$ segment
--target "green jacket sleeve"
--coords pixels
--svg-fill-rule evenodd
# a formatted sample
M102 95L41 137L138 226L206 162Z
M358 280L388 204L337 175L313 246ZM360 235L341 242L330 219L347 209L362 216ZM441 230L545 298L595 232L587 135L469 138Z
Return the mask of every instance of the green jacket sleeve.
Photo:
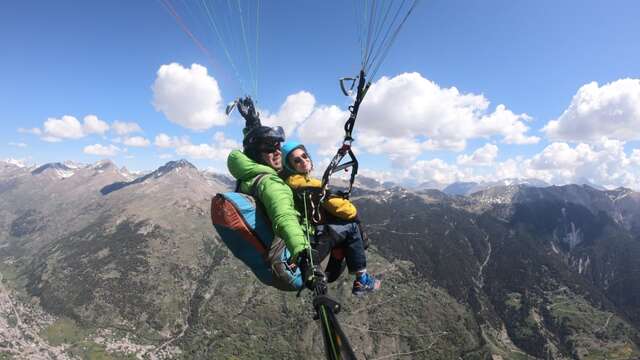
M276 175L269 175L259 183L258 196L263 205L272 224L274 233L282 239L293 256L296 257L299 252L307 248L308 244L302 227L300 224L300 214L295 209L293 194L289 186L285 184L283 180Z
M291 254L295 257L302 250L306 249L308 245L304 231L300 223L300 215L295 209L292 190L278 176L275 170L267 166L256 163L239 150L233 150L227 160L228 169L233 176L240 181L240 191L249 194L255 177L262 174L269 174L259 183L258 197L265 209L273 227L274 234L283 240Z

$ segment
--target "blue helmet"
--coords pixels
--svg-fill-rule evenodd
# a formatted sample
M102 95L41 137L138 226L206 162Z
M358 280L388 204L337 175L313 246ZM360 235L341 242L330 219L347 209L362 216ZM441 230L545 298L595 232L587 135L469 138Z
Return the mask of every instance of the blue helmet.
M303 144L296 141L288 141L283 144L281 148L283 160L283 166L287 171L292 173L296 173L296 170L292 168L289 162L289 156L294 150L298 149L302 149L308 154L307 150Z

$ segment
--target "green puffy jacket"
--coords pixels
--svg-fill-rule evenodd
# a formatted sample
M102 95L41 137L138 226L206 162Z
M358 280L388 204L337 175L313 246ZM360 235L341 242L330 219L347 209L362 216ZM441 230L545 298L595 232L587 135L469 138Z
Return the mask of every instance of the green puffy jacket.
M240 181L240 192L249 194L255 177L261 174L269 174L262 179L257 190L259 200L263 205L272 223L274 234L283 240L294 258L303 250L307 248L308 244L303 228L300 224L300 214L295 209L293 194L291 188L280 178L275 170L268 166L257 163L245 155L242 151L234 150L229 155L227 161L228 168L233 177Z

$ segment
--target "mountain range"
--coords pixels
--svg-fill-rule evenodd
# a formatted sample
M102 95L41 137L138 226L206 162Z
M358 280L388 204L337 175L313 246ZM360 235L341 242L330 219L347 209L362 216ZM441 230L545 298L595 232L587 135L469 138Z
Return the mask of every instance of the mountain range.
M312 319L311 298L264 287L226 248L208 220L211 196L232 189L235 181L224 175L201 171L185 160L173 161L147 174L134 174L106 160L90 165L67 162L28 167L10 161L0 163L0 358L164 358L324 359L321 333ZM604 190L585 185L552 186L536 181L483 184L458 184L443 190L409 189L361 177L352 196L371 241L368 269L383 279L381 291L361 299L350 296L352 278L346 274L329 288L332 295L344 305L338 316L359 358L495 359L640 359L640 193L627 189Z

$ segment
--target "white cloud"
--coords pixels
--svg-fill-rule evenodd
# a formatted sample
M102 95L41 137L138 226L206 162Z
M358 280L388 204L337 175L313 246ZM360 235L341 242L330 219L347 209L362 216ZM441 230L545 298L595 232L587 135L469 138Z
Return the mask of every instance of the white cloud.
M387 171L374 170L363 168L358 170L358 175L356 178L356 185L357 183L358 176L363 176L375 179L382 183L386 181L392 181L396 180L397 174L393 173L395 172Z
M495 165L493 172L492 177L485 179L488 180L507 179L522 178L526 178L526 177L521 169L521 166L524 160L524 159L517 157L515 158L508 159Z
M628 156L624 150L624 142L616 140L602 138L593 144L580 143L574 146L561 142L552 143L539 153L528 159L519 159L511 162L512 172L524 178L537 178L553 184L560 185L572 183L592 183L610 188L624 186L640 190L640 163L636 162L639 153L633 151ZM499 172L495 173L499 176L503 175ZM499 167L505 168L500 163Z
M187 137L171 137L168 135L163 133L159 133L161 134L156 135L154 143L157 147L163 148L178 147L184 145L191 143Z
M524 124L531 119L527 114L515 114L503 105L498 105L494 112L488 113L489 102L483 95L463 94L455 87L443 88L417 73L405 73L392 78L383 77L371 86L363 103L359 114L360 124L367 123L360 130L368 136L380 136L387 138L414 139L414 142L424 143L424 150L432 149L463 150L467 140L475 138L486 138L497 136L505 143L525 144L538 142L538 138L525 135L529 128Z
M361 169L360 173L367 173L380 180L389 180L398 182L448 184L457 181L493 181L506 178L537 179L556 185L591 183L609 188L623 186L640 191L640 149L634 149L628 152L624 150L625 142L603 138L593 144L580 143L576 145L560 142L552 143L536 154L529 157L519 156L500 162L495 161L498 150L497 146L488 144L478 149L471 154L458 156L456 164L448 163L440 159L422 160L415 161L408 166L405 171L397 170L391 173L383 173ZM483 162L484 166L465 166L478 164Z
M508 144L534 144L539 142L541 138L534 136L526 136L525 133L530 129L523 123L532 119L526 114L517 115L507 109L505 105L499 104L493 113L482 117L477 124L476 135L486 137L498 134L503 136L503 141Z
M128 137L124 139L123 143L128 146L137 147L146 147L150 145L150 141L147 139L143 137L139 136L136 136L132 137Z
M305 121L299 127L297 133L301 141L306 144L316 144L320 145L320 154L325 155L335 153L338 143L342 141L344 134L343 128L344 122L348 119L349 113L340 109L336 106L321 106L315 108Z
M43 124L42 130L38 128L33 128L29 129L19 128L18 131L24 133L29 133L41 136L42 140L50 142L58 142L64 139L79 139L87 136L91 134L103 134L109 130L109 125L105 122L101 120L95 115L89 115L85 116L82 124L75 116L66 115L61 118L48 118Z
M529 127L525 124L532 119L526 114L515 114L503 104L498 105L493 112L489 111L489 101L482 95L460 93L455 87L443 88L417 73L405 73L392 78L383 77L371 86L361 107L353 136L357 139L354 145L369 153L387 155L395 168L403 168L409 165L424 152L432 150L444 150L463 151L468 140L478 138L492 138L508 144L531 144L539 142L540 138L528 135ZM263 115L263 124L270 126L278 125L284 127L288 137L294 134L304 143L319 145L319 155L332 155L344 137L344 125L349 117L349 112L334 105L317 105L313 95L305 91L288 96L276 115Z
M11 146L22 148L26 148L28 145L26 143L20 142L9 142L8 145Z
M633 149L630 158L631 162L635 165L636 165L640 166L640 149Z
M43 125L43 140L52 142L59 141L62 139L78 139L84 137L85 135L82 124L73 116L66 115L59 119L55 118L48 118Z
M314 96L311 93L304 91L299 92L288 96L280 108L277 114L262 116L262 124L269 126L282 126L285 131L286 136L290 136L294 131L296 127L307 119L314 109L316 101Z
M369 153L378 155L381 154L387 155L392 162L393 168L405 168L411 164L417 156L421 154L428 146L427 142L422 143L412 138L389 138L379 135L374 135L365 133L358 137L358 144L367 149Z
M38 128L18 128L18 132L21 133L27 133L35 135L41 135L42 133L42 131Z
M172 147L174 146L169 135L163 133L159 133L161 134L156 135L156 139L153 143L158 147L162 147L163 148L168 147Z
M115 121L112 125L113 130L119 135L125 135L136 132L141 132L142 130L140 126L137 123L133 122L129 122Z
M529 128L525 123L532 119L526 114L515 114L504 105L498 105L493 113L488 111L489 101L482 95L460 93L456 88L442 88L417 73L405 73L392 78L383 77L371 86L361 107L354 133L358 145L364 150L373 154L387 154L396 167L405 167L427 150L449 150L460 151L464 149L468 139L498 137L502 142L510 144L530 144L539 142L539 137L527 135ZM304 143L320 144L321 153L332 153L342 139L344 125L350 113L335 106L316 106L303 123L298 120L313 107L314 102L311 94L301 92L297 101L305 105L299 108L300 115L289 118L289 121L282 121L279 116L269 117L269 125L284 125L290 129L297 128L297 134ZM289 103L293 107L296 103L292 98Z
M154 143L157 146L163 148L171 147L173 146L171 140L171 138L166 134L163 133L156 135Z
M624 140L640 140L640 79L627 79L618 80L601 86L596 82L592 82L581 87L573 98L570 105L559 118L548 122L542 130L550 139L558 141L579 141L588 142L597 141L604 136L611 139Z
M101 120L95 115L88 115L84 117L83 130L85 134L103 134L109 130L109 125L105 122Z
M216 132L213 137L211 144L192 144L188 137L172 137L163 133L158 134L155 138L154 144L160 148L174 148L177 155L200 159L225 160L230 152L233 150L242 148L242 145L235 140L226 138L223 132ZM160 154L160 158L171 158L175 155L165 154Z
M485 166L493 164L497 156L498 152L498 148L495 144L487 143L482 147L477 149L470 155L461 155L457 157L457 162L459 165L472 166Z
M84 153L92 155L105 156L114 156L121 150L114 145L110 144L111 145L106 146L99 144L95 144L93 145L85 146L83 150Z
M176 148L176 153L179 155L197 159L225 160L231 151L242 147L241 144L232 139L227 139L222 132L218 132L214 135L212 144L202 144L180 143Z
M226 124L228 120L223 108L221 93L217 82L213 77L209 76L205 67L193 63L190 68L186 68L176 63L166 65L162 65L157 73L157 77L152 87L154 98L153 103L156 110L161 112L172 122L193 130L205 130L215 126L221 126Z
M449 184L465 178L464 174L455 165L449 164L440 159L432 159L430 160L420 160L415 162L407 171L406 176L414 179L420 182L433 182L441 184Z

